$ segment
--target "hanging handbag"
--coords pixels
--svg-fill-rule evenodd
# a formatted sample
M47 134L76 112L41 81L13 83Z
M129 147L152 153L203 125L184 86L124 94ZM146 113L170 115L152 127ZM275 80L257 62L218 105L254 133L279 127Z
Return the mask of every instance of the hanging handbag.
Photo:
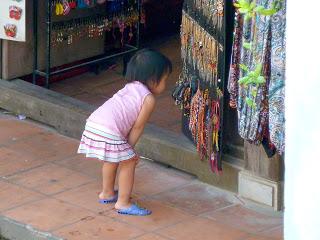
M172 96L175 101L176 104L179 105L181 104L183 99L184 93L189 84L186 83L182 81L178 81L175 87L172 92Z

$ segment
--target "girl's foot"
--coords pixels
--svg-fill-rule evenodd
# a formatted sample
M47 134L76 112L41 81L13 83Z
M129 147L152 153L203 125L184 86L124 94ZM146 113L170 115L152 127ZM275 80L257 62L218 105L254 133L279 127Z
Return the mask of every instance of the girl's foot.
M117 202L118 198L118 191L114 191L114 193L112 194L106 194L102 192L99 195L99 203L106 204L110 203L114 203Z
M143 208L142 208L135 204L132 204L130 207L121 209L117 209L117 212L120 214L128 215L141 216L146 216L151 214L152 212L150 210Z

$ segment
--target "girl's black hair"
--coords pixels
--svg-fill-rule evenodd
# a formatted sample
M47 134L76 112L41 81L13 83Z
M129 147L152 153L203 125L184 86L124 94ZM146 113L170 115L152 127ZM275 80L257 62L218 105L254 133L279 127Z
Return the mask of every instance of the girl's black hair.
M159 84L162 77L166 73L170 74L172 71L172 64L170 60L165 56L159 52L155 50L145 48L137 52L130 60L127 66L126 73L125 77L128 82L138 81L144 83L142 84L148 85L148 83L152 83Z

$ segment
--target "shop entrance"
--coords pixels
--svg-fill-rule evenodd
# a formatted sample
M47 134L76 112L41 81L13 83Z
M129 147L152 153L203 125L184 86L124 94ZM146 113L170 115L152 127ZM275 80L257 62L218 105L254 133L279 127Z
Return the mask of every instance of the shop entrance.
M181 135L181 112L175 104L171 97L172 90L179 76L181 67L180 46L180 39L179 35L183 0L167 1L161 1L149 0L144 2L141 6L145 21L140 23L140 48L145 47L155 48L169 57L173 64L173 72L168 80L167 88L166 92L159 97L156 109L151 118L150 123ZM122 57L115 58L99 63L76 69L57 76L50 77L50 89L57 92L67 95L98 107L126 84L123 75L125 61L130 55ZM91 49L92 54L98 53L102 48L106 53L113 44L119 46L119 32L116 31L114 40L111 32L105 38L96 39L96 43L92 40L88 41L78 41L79 46L76 51L72 44L60 47L52 46L52 65L61 65L67 59L57 55L56 50L64 50L70 54L74 53L78 55L82 51L90 55L89 50ZM97 11L93 9L77 9L73 12L80 11L87 14ZM38 78L37 83L43 85L45 80ZM56 15L52 15L53 21L59 19ZM45 8L44 4L40 3L38 8ZM24 78L25 79L31 81L31 75ZM95 50L91 45L96 44ZM98 10L98 15L102 10ZM61 59L60 64L57 59ZM86 48L87 44L91 46ZM39 27L41 31L41 23ZM69 47L70 49L64 49Z
M103 104L107 99L111 97L126 84L122 74L123 68L123 64L121 58L117 61L113 62L111 66L106 66L98 75L91 71L87 72L75 77L70 78L57 82L52 82L50 89L64 94L83 101L96 106L97 107ZM157 99L157 105L155 111L150 119L150 123L162 128L172 131L178 134L181 133L181 112L175 104L171 97L171 92L179 75L180 56L179 47L179 37L174 35L167 37L162 35L160 39L150 40L144 44L150 46L159 50L168 56L174 64L173 72L168 80L167 90Z
M183 0L176 0L172 1L166 0L159 1L153 0L145 0L142 6L145 22L141 23L140 42L140 47L149 47L157 49L169 57L173 64L173 72L169 78L166 92L158 98L156 109L151 118L150 123L156 126L167 130L176 133L178 137L182 135L189 135L182 131L186 127L180 109L176 106L171 96L172 91L179 77L182 68L180 36L180 29ZM123 69L124 62L122 57L117 59L108 60L97 65L93 65L79 68L56 77L52 77L50 83L50 89L83 101L97 107L103 103L124 86ZM227 102L228 100L227 91L225 91L225 104L223 108L224 113L223 146L224 160L236 163L242 163L243 155L243 140L238 136L237 129L237 120L236 111L229 108ZM68 56L65 56L60 52L53 53L53 65L58 66L67 62L73 58L72 54L76 55L80 59L86 57L90 57L90 52L97 53L110 45L110 38L106 38L101 42L87 41L79 42L79 46L66 45L64 48L72 48L70 51L67 49ZM23 79L31 81L30 75ZM228 32L232 34L232 29ZM229 68L226 64L225 69Z

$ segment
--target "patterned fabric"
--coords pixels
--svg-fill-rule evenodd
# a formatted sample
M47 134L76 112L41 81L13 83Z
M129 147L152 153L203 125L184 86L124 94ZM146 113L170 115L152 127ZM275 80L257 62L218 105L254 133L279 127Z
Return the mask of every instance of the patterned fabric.
M267 117L265 100L266 96L266 85L261 85L258 89L255 101L256 107L254 108L249 106L245 101L246 97L252 97L251 94L252 87L251 85L247 88L240 86L239 89L238 105L239 121L239 133L241 137L256 144L260 143L262 140L263 130L266 128L260 124L267 122L264 120ZM258 15L253 19L243 24L243 41L252 43L252 51L248 50L243 50L241 53L241 58L240 62L248 66L250 70L254 70L259 63L262 63L265 67L266 54L268 54L268 37L270 17ZM243 77L245 73L241 70L240 77ZM261 2L265 2L265 0L261 0L256 3L261 5Z
M87 155L85 157L97 158L103 161L106 161L116 163L123 161L133 159L138 157L132 147L128 144L127 140L123 139L124 138L109 133L108 129L104 128L104 127L94 123L87 121L80 143L78 150L78 153Z
M231 61L228 84L228 91L230 95L229 106L232 108L237 108L238 94L239 88L238 81L240 77L240 70L239 65L241 53L241 45L243 29L243 19L241 15L237 11L235 14L235 23L233 37L233 43Z
M273 34L271 44L271 75L269 87L269 123L270 139L277 149L279 153L283 153L285 149L285 99L285 87L284 89L285 81L285 62L286 58L285 54L286 50L285 51L286 41L285 37L286 21L286 7L285 0L280 11L272 17L271 22L271 30Z
M249 21L243 21L242 16L236 13L232 58L231 62L228 86L228 90L230 94L230 99L229 106L238 108L238 126L240 136L251 143L258 144L265 138L271 141L280 153L284 151L284 91L285 61L285 6L281 6L281 10L277 14L270 16L263 16L258 14ZM252 84L247 87L239 86L238 80L247 74L243 71L239 69L239 64L245 64L252 72L260 62L263 66L263 75L266 79L266 83L259 86L257 90L257 97L252 97ZM257 0L256 3L267 8L271 8L274 0ZM257 107L247 106L246 97L253 98ZM252 43L252 50L241 48L244 42Z

